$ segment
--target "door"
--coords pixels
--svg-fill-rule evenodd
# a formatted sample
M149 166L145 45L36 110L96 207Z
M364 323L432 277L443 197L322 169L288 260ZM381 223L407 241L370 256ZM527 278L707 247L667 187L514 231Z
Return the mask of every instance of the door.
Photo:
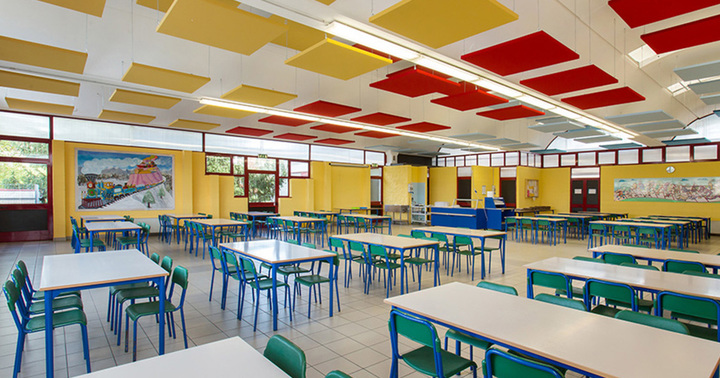
M277 212L277 192L278 184L277 163L276 159L268 158L261 158L247 157L248 197L248 206L250 211L258 211Z
M516 207L516 178L509 178L507 179L500 179L500 195L504 200L506 207Z
M16 241L47 240L52 239L52 207L51 172L51 146L49 140L0 136L0 242Z
M458 198L457 205L464 207L472 207L472 203L468 200L472 198L471 191L471 177L458 177L457 182L457 200ZM466 201L460 201L461 199Z
M591 179L577 179L571 180L571 212L588 211L599 211L600 207L599 184L599 179L595 178Z

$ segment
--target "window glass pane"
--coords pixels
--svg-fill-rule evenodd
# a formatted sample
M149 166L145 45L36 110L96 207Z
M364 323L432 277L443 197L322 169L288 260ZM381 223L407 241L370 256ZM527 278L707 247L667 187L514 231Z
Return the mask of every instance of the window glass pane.
M384 165L385 163L385 153L381 152L366 151L365 153L366 159L365 163L368 164L373 164Z
M245 196L245 186L244 177L234 177L234 196Z
M278 168L279 176L282 177L288 177L289 175L289 170L288 161L286 160L278 160Z
M517 168L515 167L503 167L501 168L500 169L500 177L503 178L512 178L516 177L517 173Z
M574 166L575 164L575 155L573 154L567 154L565 155L561 155L561 166Z
M219 156L207 155L206 158L206 173L214 173L231 174L231 158L226 156Z
M372 168L371 171L371 176L382 176L382 168Z
M244 159L243 157L234 156L232 161L233 163L233 174L236 175L244 175L245 172Z
M507 152L505 155L505 160L506 160L505 164L509 166L518 165L519 163L519 153L517 152Z
M8 162L0 162L0 203L5 204L38 204L47 202L47 165L43 164L20 163Z
M585 153L578 153L578 165L583 166L588 166L595 165L596 157L595 152L589 152Z
M283 196L284 197L289 196L289 179L285 178L281 178L277 181L279 181L279 196Z
M600 178L600 167L591 167L589 168L571 168L571 179L590 178Z
M437 161L437 166L440 167L445 167L446 159L444 158L438 158Z
M466 166L476 166L477 164L477 155L476 155L465 156Z
M0 112L0 134L15 136L38 138L48 139L50 137L49 118L50 117Z
M673 147L666 147L665 152L666 153L665 160L668 162L686 162L690 160L690 146L675 146Z
M309 163L307 162L300 162L292 161L290 164L291 176L294 177L309 177Z
M489 167L490 165L490 154L481 154L483 155L478 155L478 166L482 166Z
M703 146L694 146L694 160L716 160L718 155L717 150L717 145L707 145Z
M380 202L381 200L382 186L382 180L380 179L371 179L371 202Z
M446 160L446 165L447 167L451 167L455 166L455 157L447 157Z
M639 161L639 150L635 149L629 150L618 150L618 164L637 164Z
M54 118L54 138L59 140L81 142L140 147L149 147L195 151L202 151L202 133L149 127L118 124L103 122L61 118Z
M543 157L543 166L544 168L551 167L558 167L559 165L559 156L556 154L553 154L549 155L542 155Z
M615 152L599 152L598 155L598 162L600 165L607 164L615 164Z
M248 164L248 170L275 171L276 167L276 159L270 159L249 157L247 158Z
M491 158L492 166L503 166L504 164L504 153L493 153L492 155L491 153Z
M520 156L521 156L520 163L521 164L519 165L528 166L528 153L524 152L522 152Z
M323 161L342 162L349 163L364 164L364 151L343 148L322 146L311 145L311 160L316 161Z
M49 158L49 143L37 143L20 141L4 140L0 140L0 156L11 157L38 158Z
M275 174L249 174L249 202L254 203L275 203Z
M460 177L471 177L471 167L459 167L457 171L457 176Z
M309 150L308 145L302 144L267 140L255 139L213 134L206 134L205 141L205 149L209 152L246 155L251 155L266 154L271 157L280 158L304 160L309 160Z
M642 158L644 163L657 162L662 162L662 150L661 148L657 148L655 149L648 149L642 150Z

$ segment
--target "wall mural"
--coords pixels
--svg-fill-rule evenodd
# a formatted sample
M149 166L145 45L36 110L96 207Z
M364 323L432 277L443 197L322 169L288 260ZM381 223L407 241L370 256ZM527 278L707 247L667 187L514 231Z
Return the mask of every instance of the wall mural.
M697 203L720 202L720 177L692 177L688 178L652 178L630 179L614 179L614 201L670 202L693 202Z
M76 189L75 194L77 210L168 210L175 208L173 173L174 163L173 156L166 155L143 154L77 149L76 154Z

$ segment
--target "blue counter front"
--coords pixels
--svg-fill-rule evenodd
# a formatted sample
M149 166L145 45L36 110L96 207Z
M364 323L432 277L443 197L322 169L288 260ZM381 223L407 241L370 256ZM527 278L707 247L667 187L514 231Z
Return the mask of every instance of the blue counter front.
M431 225L435 226L464 227L474 229L487 229L487 217L483 208L444 207L431 207Z

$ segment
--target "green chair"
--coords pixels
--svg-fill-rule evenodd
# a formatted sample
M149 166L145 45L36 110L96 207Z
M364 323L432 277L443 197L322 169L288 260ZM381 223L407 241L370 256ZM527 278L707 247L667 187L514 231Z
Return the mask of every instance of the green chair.
M240 307L238 311L238 318L242 316L246 287L249 285L255 294L254 300L255 304L255 311L253 331L256 331L257 327L257 323L260 301L260 291L267 291L269 295L272 295L273 279L258 275L252 260L242 256L238 256L240 265L239 264L238 270L241 274L242 281L240 287ZM277 282L276 287L285 287L287 292L288 285L285 283ZM276 298L270 298L270 304L277 303ZM292 311L290 311L290 319L292 322Z
M571 285L571 292L572 294L571 298L577 298L584 299L584 285L580 287ZM606 263L602 259L598 258L593 258L582 256L574 256L573 260L583 261L597 263L602 263L600 264ZM567 292L566 289L556 289L555 294L557 296L567 296Z
M494 348L489 348L485 354L485 358L483 362L484 377L497 377L501 378L508 377L537 378L561 378L565 375L556 368L550 365L524 357L520 355L507 352Z
M360 269L361 271L364 264L364 250L361 243L357 243L363 250L359 255L353 255L351 250L346 249L343 241L339 239L333 238L329 238L329 244L330 250L338 254L339 258L345 261L344 278L344 287L349 287L349 281L352 277L352 263L355 262L360 264Z
M85 252L88 252L90 248L98 248L101 252L106 250L105 242L104 244L100 239L94 238L92 240L88 238L80 238L80 232L76 225L72 225L72 229L73 231L72 235L73 241L72 245L74 245L74 253L79 253L81 248L85 248Z
M31 296L33 300L43 300L45 295L45 291L38 291L33 287L32 282L29 277L27 266L23 260L18 260L16 266L21 272L26 279L27 288L30 292ZM81 291L70 291L59 294L56 298L67 296L74 296L81 297Z
M643 310L649 313L653 306L653 302L639 299L632 288L629 285L593 279L588 279L585 285L585 305L591 312L606 316L614 317L620 310L615 307L619 307L629 308L633 311ZM591 304L594 298L605 298L605 305L599 304L594 307Z
M213 245L212 234L205 231L203 225L193 222L194 229L195 251L195 256L198 257L198 251L200 240L202 240L203 246L203 253L202 258L205 259L205 255L208 245Z
M513 240L516 239L517 227L517 219L513 217L507 217L509 218L505 218L504 227L505 232L508 232L513 238Z
M20 291L22 295L20 299L27 313L31 315L43 314L45 310L45 304L44 300L37 300L32 298L32 295L26 283L27 279L19 269L15 268L11 274L13 282ZM83 309L83 302L79 296L72 295L56 298L54 298L52 304L52 310L55 312L70 309Z
M705 266L701 263L697 262L676 260L668 259L663 262L662 271L669 272L682 273L688 271L707 272Z
M539 301L570 308L582 311L587 311L584 303L580 301L564 297L542 293L537 295L533 298Z
M567 294L568 293L572 293L572 288L570 279L563 274L550 272L536 271L532 271L528 278L528 292L527 294L528 298L534 298L534 292L533 288L535 285L552 289L557 291L562 289L570 298L572 294Z
M631 226L627 225L613 225L612 228L612 238L615 244L630 243L634 239L632 234L632 230Z
M386 289L386 298L389 297L389 292L390 292L393 280L393 271L402 268L402 265L396 263L391 261L386 249L384 246L371 244L369 247L369 251L372 267L384 271L384 281ZM370 277L367 277L366 289L366 293L369 292ZM400 284L403 285L402 281Z
M453 276L455 267L455 255L462 256L467 258L466 269L471 270L471 280L474 281L475 263L475 255L481 255L481 258L484 258L484 251L480 247L474 247L471 237L465 236L455 236L453 239L453 247L454 251L452 265L451 276ZM460 271L461 268L461 260L459 257L457 266ZM481 265L484 269L484 264Z
M269 360L292 378L306 378L306 357L304 351L299 347L286 338L280 335L273 335L269 340L263 353L264 357Z
M641 227L637 230L638 245L646 245L650 247L655 246L657 249L659 242L659 240L657 232L655 228Z
M595 258L583 256L574 256L573 259L574 260L590 262L599 263L605 263L605 261L600 258Z
M624 262L620 264L620 266L631 267L641 269L658 271L660 270L656 267L652 265L639 264L637 263Z
M325 375L325 378L352 378L351 376L341 371L337 370L334 370Z
M720 330L708 327L711 325L717 325L720 318L720 302L707 298L690 296L677 293L665 291L658 293L656 302L655 315L660 317L666 311L670 311L671 318L676 319L680 318L696 322L708 324L708 326L703 326L687 323L682 323L687 326L690 335L710 340L720 341Z
M476 286L476 287L485 289L492 290L504 293L511 295L517 296L518 294L517 290L514 287L486 281L480 281Z
M669 251L684 252L689 253L698 254L701 252L694 250L690 250L674 248L668 248Z
M420 248L416 248L411 250L409 256L404 257L404 263L408 265L412 268L413 276L414 280L414 276L415 268L417 268L418 278L418 290L421 290L422 280L422 272L425 265L431 265L431 270L435 260L427 258L427 253L424 258L420 256ZM416 253L413 256L413 250ZM433 274L435 274L434 269L433 270Z
M148 282L139 282L130 284L114 285L109 287L107 322L110 322L110 329L113 330L115 322L115 310L116 302L115 297L118 291L125 289L146 287L150 286ZM160 261L159 255L157 253L153 253L150 257L150 260L159 265Z
M389 324L392 352L392 361L391 372L397 372L399 360L404 360L406 364L415 370L423 374L436 377L450 377L463 371L468 368L472 369L473 377L477 377L477 364L470 360L449 352L442 349L435 327L429 322L398 310L391 310ZM417 348L401 354L398 347L398 334L421 345Z
M679 321L675 320L637 312L626 310L622 310L615 315L615 318L618 319L662 329L682 334L689 335L690 331L686 325Z
M432 232L430 238L435 240L439 242L439 251L442 255L442 264L446 265L447 274L450 274L449 254L454 254L455 250L449 242L448 243L447 235L442 233L438 233Z
M322 297L320 291L320 285L324 283L329 283L329 291L335 289L336 293L337 307L337 311L340 312L340 304L338 283L339 265L339 256L337 252L331 251L336 254L333 259L333 263L330 268L333 277L332 281L329 276L324 276L321 274L322 262L318 263L317 272L313 274L296 276L294 281L296 285L300 285L308 287L308 318L310 318L311 310L311 301L312 293L315 292L315 302L318 302L318 297L321 305L322 303ZM292 307L294 311L296 298L294 295ZM312 290L317 284L317 291Z
M606 236L606 227L602 224L598 224L590 223L588 227L588 249L597 246L604 244L604 240Z
M228 272L226 274L226 270L223 265L224 265L222 253L215 247L211 245L209 255L212 269L211 278L210 288L209 293L209 301L212 301L213 288L214 284L214 280L216 272L219 272L222 276L223 283L221 303L221 309L224 309L225 299L228 281L229 274L235 274L234 267L232 273Z
M176 330L174 318L174 313L179 311L181 319L185 348L188 348L186 329L184 314L184 305L188 284L188 270L182 266L178 266L173 269L170 289L165 302L165 315L172 331L172 337L176 339ZM133 322L133 361L136 361L137 341L137 321L142 317L152 315L159 315L160 309L160 301L153 301L151 302L139 303L130 305L126 310L126 325L131 319ZM182 290L177 304L174 304L172 300L177 286ZM128 326L126 326L125 349L127 352L128 344Z
M628 254L609 252L603 252L602 258L605 263L610 264L619 265L624 262L632 263L636 263L636 259L632 255Z

